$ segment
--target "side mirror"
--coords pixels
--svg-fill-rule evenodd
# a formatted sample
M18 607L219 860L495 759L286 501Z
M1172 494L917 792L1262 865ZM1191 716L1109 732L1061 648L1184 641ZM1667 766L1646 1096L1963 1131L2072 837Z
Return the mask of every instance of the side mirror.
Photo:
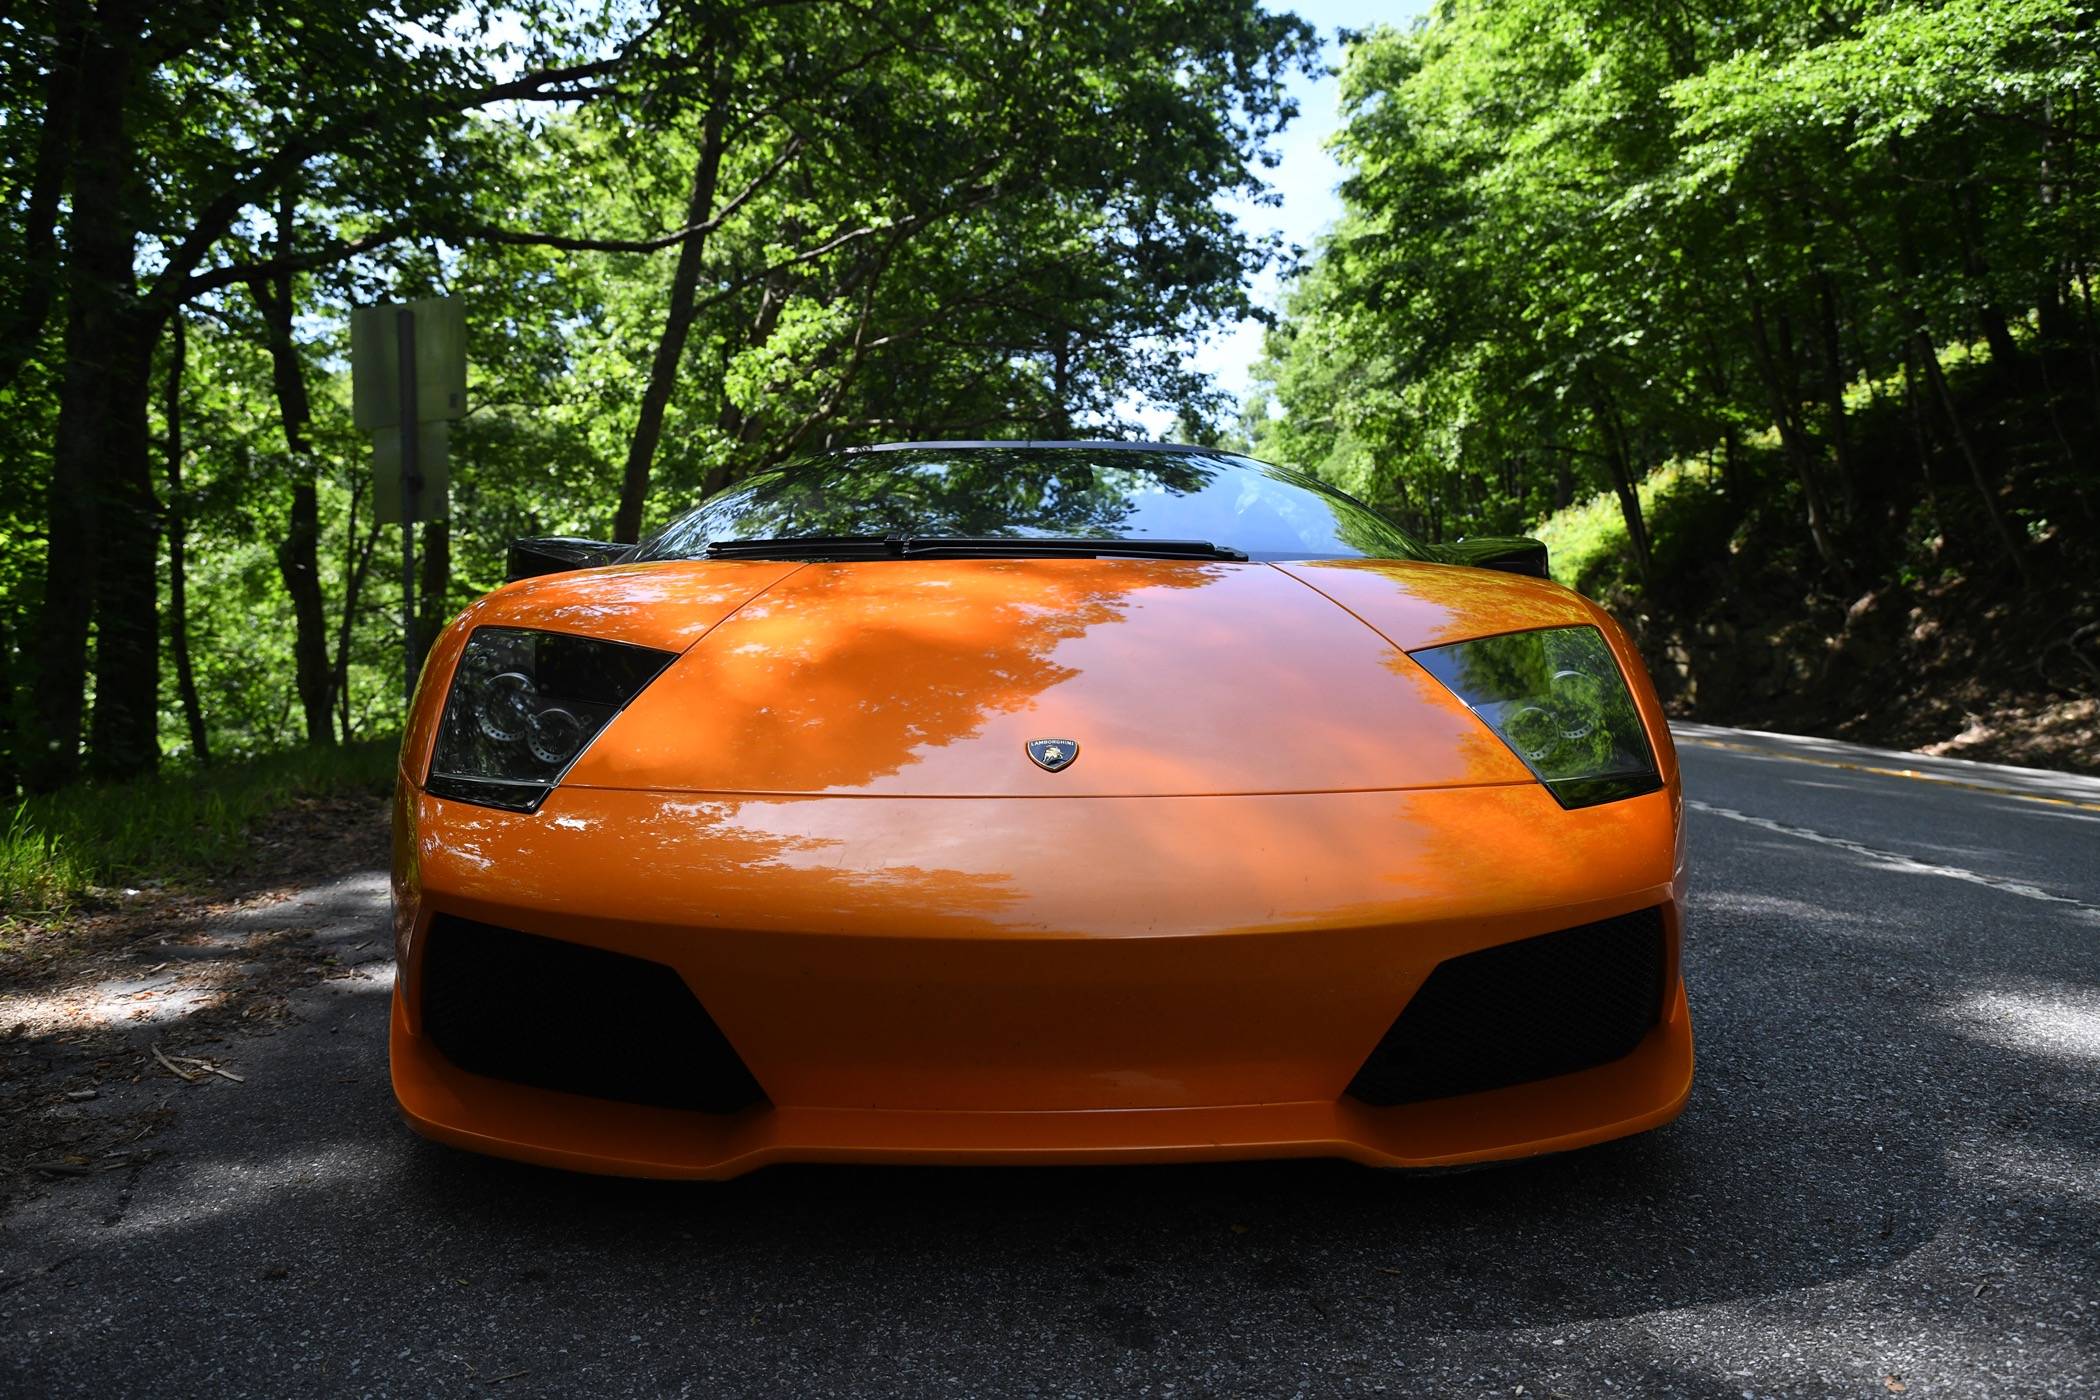
M1471 537L1433 547L1439 560L1447 563L1487 568L1541 578L1550 578L1547 547L1542 541L1527 537Z
M507 556L507 581L595 567L617 562L631 550L629 545L567 537L551 537L512 541Z

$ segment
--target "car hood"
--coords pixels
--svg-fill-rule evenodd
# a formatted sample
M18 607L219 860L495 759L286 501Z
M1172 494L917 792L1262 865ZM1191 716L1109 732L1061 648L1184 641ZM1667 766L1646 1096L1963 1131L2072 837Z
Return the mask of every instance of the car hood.
M1470 712L1406 655L1407 648L1511 628L1589 620L1587 603L1548 583L1432 564L1272 565L1126 559L986 559L766 565L635 565L569 584L587 599L579 604L551 579L534 606L500 607L481 619L675 643L698 637L599 737L564 779L565 786L710 792L951 797L1176 796L1365 790L1530 782L1528 771ZM1030 761L1028 743L1041 738L1077 744L1077 759L1055 773Z

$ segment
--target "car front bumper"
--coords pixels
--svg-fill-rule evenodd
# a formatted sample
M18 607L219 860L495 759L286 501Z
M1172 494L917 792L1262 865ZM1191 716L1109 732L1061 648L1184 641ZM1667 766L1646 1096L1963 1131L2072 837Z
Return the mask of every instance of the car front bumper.
M1677 790L1566 812L1537 785L1216 797L1013 799L733 796L562 787L534 814L513 814L449 802L403 784L396 806L396 985L391 1034L394 1089L409 1123L430 1137L470 1149L573 1169L653 1176L724 1177L779 1161L1110 1162L1323 1156L1393 1167L1450 1166L1575 1148L1661 1125L1681 1111L1692 1079L1692 1039L1680 969L1682 872ZM469 1074L441 1054L418 1014L422 959L434 919L449 916L606 950L674 968L761 1085L766 1101L728 1114L649 1106ZM1351 1080L1437 965L1476 951L1646 909L1659 909L1667 951L1656 1021L1628 1054L1596 1066L1510 1086L1377 1108L1349 1095Z

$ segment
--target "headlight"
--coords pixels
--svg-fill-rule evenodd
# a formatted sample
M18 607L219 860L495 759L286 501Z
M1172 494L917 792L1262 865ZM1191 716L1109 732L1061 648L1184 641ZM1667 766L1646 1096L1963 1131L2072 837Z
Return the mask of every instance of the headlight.
M427 789L438 795L511 810L533 811L607 722L675 658L675 653L558 633L503 627L479 627L468 637L450 687L433 754Z
M1601 632L1589 625L1504 634L1415 651L1411 656L1463 701L1517 754L1564 807L1582 807L1656 790L1662 783L1632 696Z

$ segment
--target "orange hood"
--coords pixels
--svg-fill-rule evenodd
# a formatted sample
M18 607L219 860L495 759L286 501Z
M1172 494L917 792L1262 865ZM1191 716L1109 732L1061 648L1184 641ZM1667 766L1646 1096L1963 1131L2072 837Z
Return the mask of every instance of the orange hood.
M795 564L706 562L633 566L539 579L491 595L462 619L452 643L475 623L543 626L686 650L603 732L568 774L564 786L735 793L925 796L1162 796L1363 790L1531 782L1518 760L1403 650L1453 638L1595 617L1588 604L1549 583L1428 564L1270 565L1110 559L989 559ZM1034 766L1025 745L1038 737L1076 741L1077 760L1057 774Z

